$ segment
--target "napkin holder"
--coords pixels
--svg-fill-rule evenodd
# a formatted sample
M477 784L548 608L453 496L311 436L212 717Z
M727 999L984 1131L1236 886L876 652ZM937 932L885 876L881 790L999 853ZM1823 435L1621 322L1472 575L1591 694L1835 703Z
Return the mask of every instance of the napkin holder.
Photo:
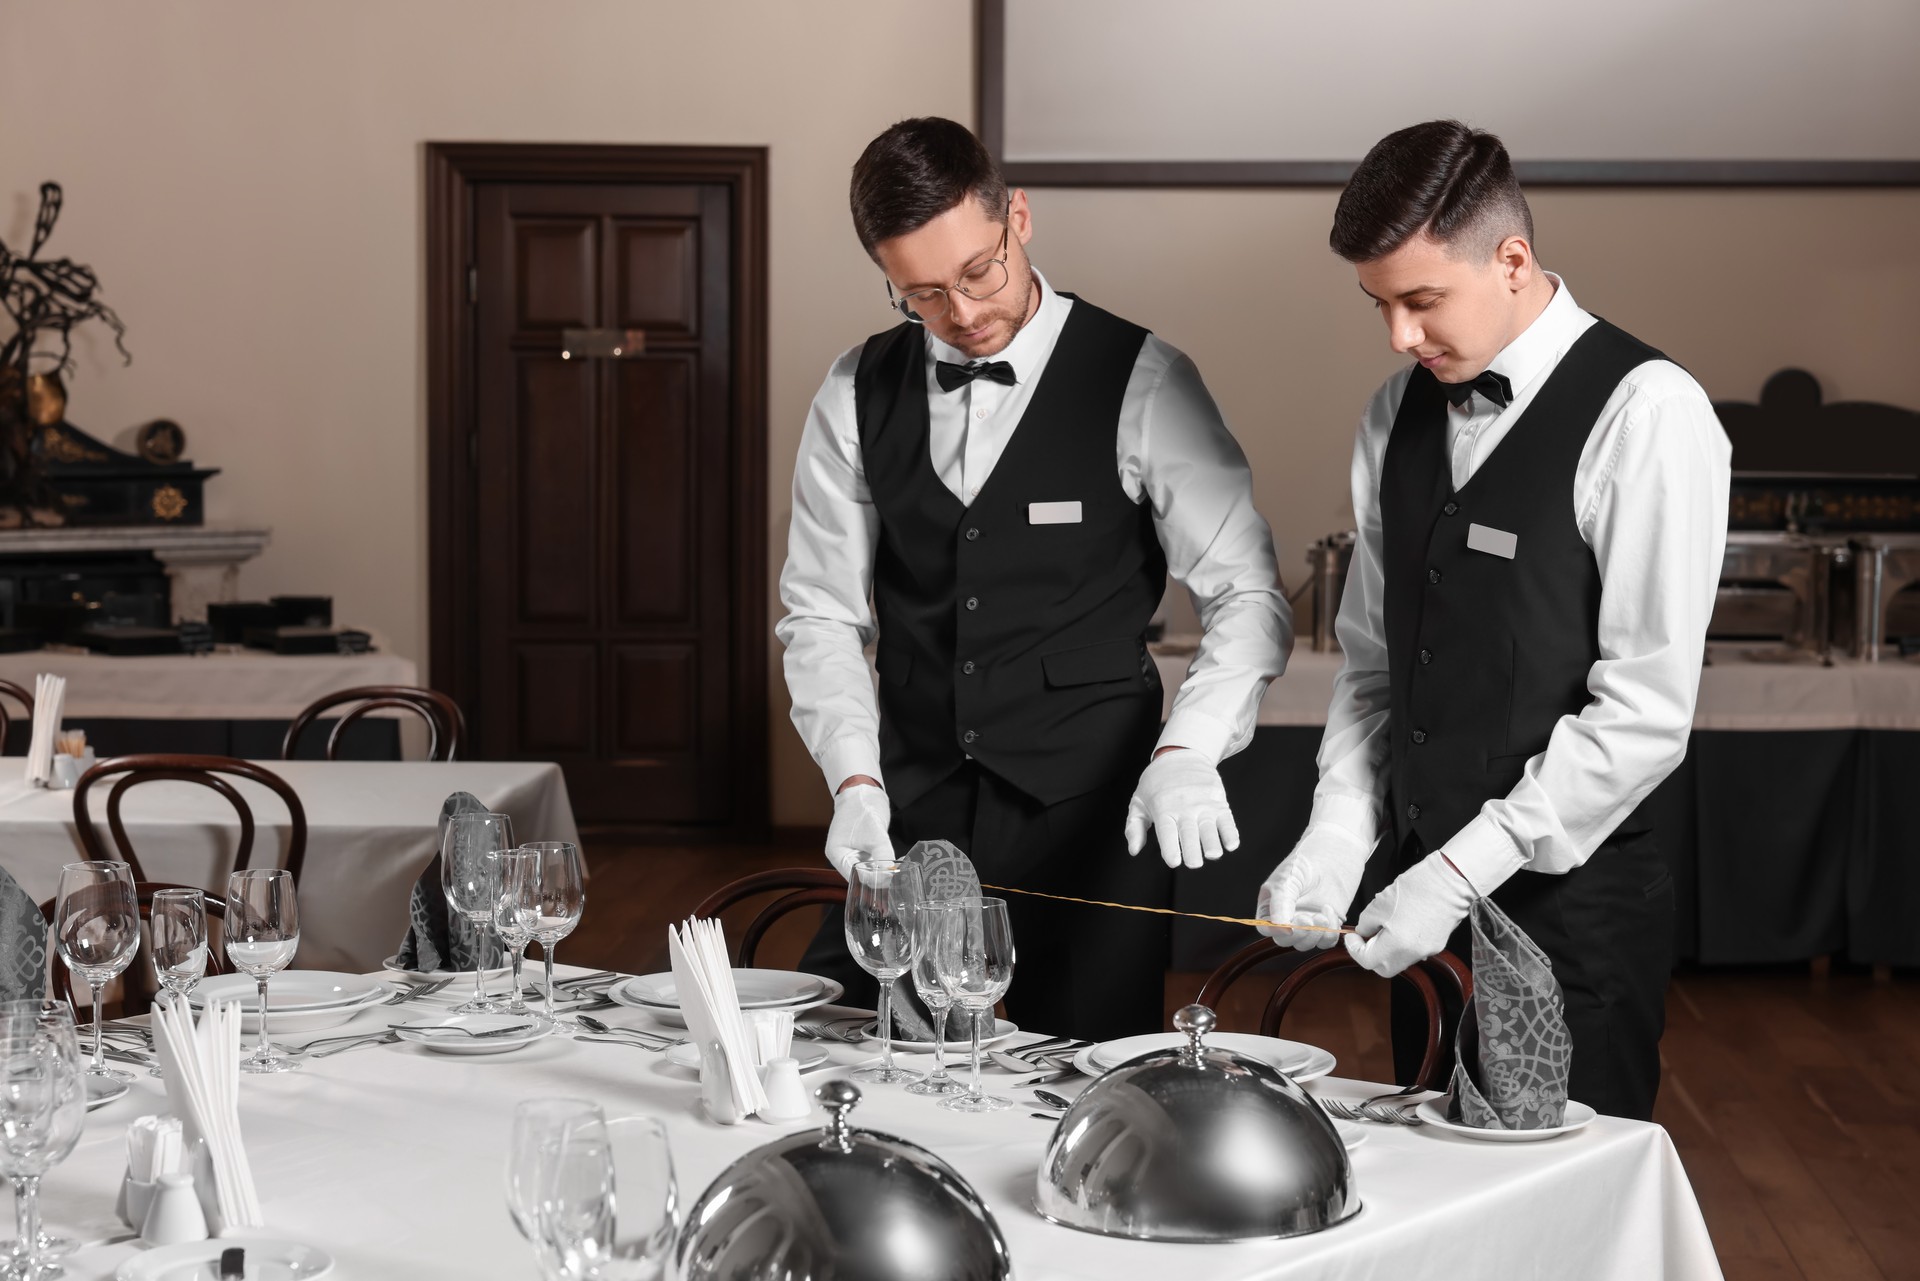
M737 1125L743 1118L734 1098L730 1058L719 1037L711 1037L700 1043L702 1100L708 1116L719 1125Z

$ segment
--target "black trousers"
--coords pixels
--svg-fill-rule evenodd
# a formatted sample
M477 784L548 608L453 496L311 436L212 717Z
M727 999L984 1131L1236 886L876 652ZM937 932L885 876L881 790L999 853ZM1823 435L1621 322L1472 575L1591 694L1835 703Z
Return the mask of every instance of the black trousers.
M1519 871L1493 893L1493 901L1547 953L1562 989L1572 1044L1570 1096L1604 1114L1649 1121L1660 1081L1658 1046L1664 1027L1665 996L1673 961L1674 893L1671 876L1650 832L1609 838L1582 866L1562 875ZM1401 1083L1412 1081L1425 1047L1426 1020L1423 1008L1407 984L1394 983L1391 1021L1395 1068ZM1464 925L1451 937L1448 950L1471 963L1471 931ZM1410 837L1396 864L1402 870L1425 856L1417 837ZM1450 1072L1454 1057L1449 1041L1444 1059Z
M894 809L891 836L901 854L921 839L947 839L970 856L983 883L1147 906L1167 906L1173 878L1151 842L1136 858L1125 849L1124 822L1135 778L1049 806L1033 799L970 761L923 796ZM1005 1000L1006 1015L1024 1027L1049 1034L1104 1039L1159 1030L1163 1021L1163 988L1170 952L1168 918L1006 894L1016 953L1015 976ZM845 941L841 908L829 909L801 964L805 971L835 978L846 985L848 1004L877 1004L877 983L851 960Z

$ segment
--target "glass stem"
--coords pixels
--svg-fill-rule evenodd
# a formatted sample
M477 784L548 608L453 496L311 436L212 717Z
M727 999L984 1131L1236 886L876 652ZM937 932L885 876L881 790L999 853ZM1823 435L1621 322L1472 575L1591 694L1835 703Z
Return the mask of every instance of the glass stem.
M882 1047L883 1069L890 1074L894 1068L891 1038L891 991L894 979L879 975L878 1028Z
M971 1074L969 1090L970 1096L977 1098L983 1095L980 1076L982 1047L980 1024L980 1010L968 1009L971 1025Z
M17 1248L20 1252L19 1262L23 1270L17 1275L31 1278L37 1274L40 1231L37 1197L39 1176L17 1176L11 1179L16 1211Z
M93 1038L91 1072L96 1075L104 1073L102 1027L104 982L89 981L89 987L92 995L93 1013L92 1024Z
M527 1012L522 991L522 972L526 943L523 942L511 949L512 969L512 995L509 1008L511 1013L522 1014Z
M485 966L489 956L489 933L484 925L469 918L473 925L476 933L474 977L475 981L474 1000L475 1004L484 1002L485 996L482 979Z
M933 1022L934 1036L935 1069L932 1079L937 1082L947 1080L947 1075L944 1054L945 1031L948 1020L948 1007L944 1005L936 1008L930 1007Z
M268 1035L267 1020L269 976L264 974L257 978L260 1004L260 1019L258 1041L254 1056L255 1062L267 1062L273 1057Z
M545 977L545 1006L547 1018L551 1021L555 1020L554 971L554 961L553 956L555 944L550 941L543 941L543 954Z

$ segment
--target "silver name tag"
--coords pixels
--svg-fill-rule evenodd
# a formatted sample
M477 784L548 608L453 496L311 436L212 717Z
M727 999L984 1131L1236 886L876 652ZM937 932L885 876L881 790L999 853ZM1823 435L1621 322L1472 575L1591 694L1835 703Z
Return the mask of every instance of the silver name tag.
M1082 523L1082 502L1075 501L1039 502L1029 504L1029 523L1033 525Z
M1517 534L1478 524L1470 524L1466 540L1467 548L1514 560L1517 544Z

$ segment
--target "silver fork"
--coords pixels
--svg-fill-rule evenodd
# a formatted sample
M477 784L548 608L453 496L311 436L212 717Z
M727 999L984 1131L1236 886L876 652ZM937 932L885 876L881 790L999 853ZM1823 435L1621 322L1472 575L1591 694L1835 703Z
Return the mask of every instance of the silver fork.
M451 983L452 979L442 979L429 981L414 985L399 992L381 1002L382 1005L397 1006L437 993Z
M338 1038L343 1043L331 1045L324 1049L301 1052L308 1058L320 1058L368 1045L396 1043L399 1039L397 1034L391 1028L382 1033L364 1035L350 1039Z
M1409 1111L1371 1103L1353 1104L1337 1100L1319 1099L1320 1106L1330 1115L1348 1121L1371 1121L1382 1124L1410 1126L1417 1126L1423 1123Z

